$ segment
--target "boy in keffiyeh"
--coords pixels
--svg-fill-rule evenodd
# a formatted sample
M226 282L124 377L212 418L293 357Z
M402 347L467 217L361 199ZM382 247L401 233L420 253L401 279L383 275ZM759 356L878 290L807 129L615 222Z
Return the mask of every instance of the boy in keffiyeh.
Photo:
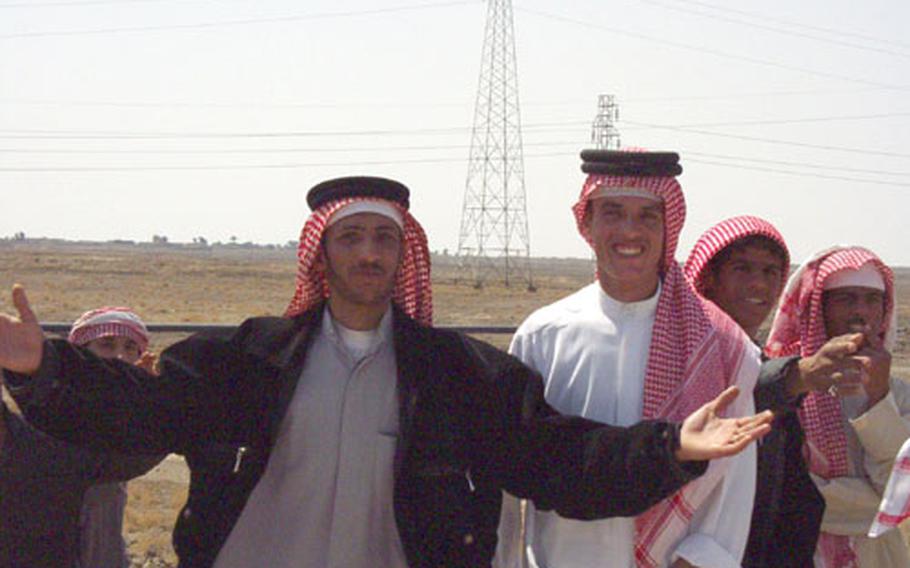
M804 437L796 412L808 385L825 390L830 383L815 384L814 375L799 376L799 363L791 359L765 360L755 393L756 405L759 410L772 409L776 412L775 427L758 448L758 467L757 486L748 543L742 564L747 568L802 568L811 565L818 538L825 502L811 480L802 452ZM699 293L716 304L738 323L754 341L758 338L759 328L777 304L789 271L789 254L785 241L775 227L765 220L751 216L740 216L725 220L707 230L696 242L684 266L685 277ZM829 364L827 372L839 370Z
M877 539L869 539L866 535L875 516L892 464L902 444L910 435L910 385L890 375L890 355L896 331L895 318L896 311L893 273L873 252L860 247L834 247L816 254L795 272L789 282L771 328L766 350L773 357L796 355L808 357L816 353L832 338L861 334L861 346L854 356L854 372L834 375L834 384L828 392L809 392L798 413L806 436L810 471L826 502L821 535L815 557L816 566L824 568L898 566L910 566L910 557L899 531L894 531Z
M86 490L79 521L80 529L80 566L88 567L95 566L126 567L129 563L122 534L124 513L127 501L127 484L122 481L93 485ZM85 313L76 320L70 330L68 340L75 345L85 346L89 351L102 358L116 359L152 370L154 355L148 351L149 337L147 329L141 318L128 307L102 307ZM150 457L147 463L150 468L160 460Z
M154 389L137 388L135 370L96 364L75 347L43 340L21 288L13 289L20 318L0 317L0 365L26 374L4 373L31 419L57 434L122 448L173 450L186 455L193 482L173 536L183 567L245 568L483 567L491 565L503 489L578 519L639 513L705 471L704 459L733 455L767 431L768 415L733 420L719 417L735 397L735 388L709 397L678 427L667 421L652 421L624 429L559 415L544 403L541 379L518 361L479 341L433 327L426 236L408 211L408 189L398 182L378 177L337 178L315 186L307 197L313 211L301 234L296 292L285 317L251 318L230 336L196 335L164 351ZM99 386L84 398L73 397L69 387L90 376ZM77 418L82 428L73 433L62 414Z
M509 350L544 376L546 399L558 411L616 425L629 425L643 419L677 419L732 384L751 394L759 369L759 352L737 324L691 289L674 257L685 216L684 194L675 178L681 171L676 154L608 151L584 151L582 171L589 174L573 210L579 231L596 254L597 280L581 290L531 314L519 328ZM584 523L527 504L523 535L517 536L517 504L511 500L502 521L502 565L515 566L520 556L533 568L620 568L682 566L738 567L745 549L755 483L755 452L751 449L734 458L712 462L707 474L637 517L609 519ZM753 413L752 396L745 396L727 410L731 416Z
M125 480L144 474L163 458L156 455L120 455L65 443L36 430L26 423L10 401L4 401L0 431L9 430L0 447L0 566L43 568L107 567L126 568L129 563L122 535L123 517L127 499ZM98 358L119 360L125 364L150 366L154 358L147 352L148 334L143 321L128 308L107 307L85 312L71 327L69 342L84 347Z

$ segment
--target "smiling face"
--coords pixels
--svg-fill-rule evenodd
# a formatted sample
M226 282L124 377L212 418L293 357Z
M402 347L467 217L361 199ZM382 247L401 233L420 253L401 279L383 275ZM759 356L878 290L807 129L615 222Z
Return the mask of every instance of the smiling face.
M323 251L316 267L324 270L330 293L330 305L336 308L373 311L378 310L385 311L391 299L395 287L397 271L403 251L402 232L396 222L386 216L374 213L359 213L341 219L326 230L323 242Z
M633 196L606 196L591 200L584 221L593 245L597 261L599 281L605 292L615 299L626 302L639 301L652 296L657 287L664 245L664 215L662 202L647 197Z
M707 266L704 284L704 295L716 304L739 324L751 337L755 337L760 326L774 307L780 294L783 283L784 260L782 254L775 252L771 247L754 244L731 250L719 263Z

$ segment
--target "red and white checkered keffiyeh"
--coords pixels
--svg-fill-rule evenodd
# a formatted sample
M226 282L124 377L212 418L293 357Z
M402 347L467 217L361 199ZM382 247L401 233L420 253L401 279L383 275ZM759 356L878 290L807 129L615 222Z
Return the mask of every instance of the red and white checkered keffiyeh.
M902 522L910 517L910 439L903 444L896 457L878 512L868 533L869 537L875 538L897 527Z
M291 318L312 308L329 297L329 289L323 273L313 268L319 254L322 237L330 219L339 210L352 203L362 201L378 201L392 206L399 211L404 222L403 231L403 253L396 277L396 283L393 293L393 302L410 317L426 326L432 325L432 295L430 279L430 258L427 239L421 226L405 208L395 202L372 197L349 197L326 203L313 211L302 229L298 249L298 269L296 277L296 290L285 315Z
M806 357L815 354L828 339L825 328L822 299L824 283L832 274L849 269L856 270L870 263L878 269L885 283L885 313L882 339L887 350L893 349L896 326L893 321L896 314L893 272L873 252L861 247L837 246L811 256L790 278L774 320L766 346L766 353L772 357L796 355ZM807 395L802 404L799 415L806 436L810 471L826 479L843 476L848 473L847 443L838 399L827 392L813 392ZM856 563L849 537L822 533L819 542L819 552L826 567L849 567Z
M707 230L698 240L693 247L683 269L687 280L694 286L699 293L704 294L704 284L705 270L711 260L726 247L741 239L752 236L763 236L780 245L785 254L784 266L789 267L789 252L783 237L771 223L758 217L750 216L738 216L723 221ZM787 276L786 271L782 271L781 289L785 283Z
M594 245L583 221L590 196L601 187L641 189L660 198L664 205L665 233L661 291L657 305L648 360L645 373L643 419L660 418L679 422L733 383L739 385L743 392L751 392L759 371L759 360L749 339L737 324L713 304L701 298L686 281L675 257L676 246L685 218L685 203L681 187L674 177L642 177L593 174L587 178L578 201L573 207L578 229L588 243ZM650 568L664 565L677 545L687 535L687 528L694 513L720 482L729 464L729 460L714 460L705 474L636 518L636 534L635 556L637 566Z
M102 337L118 336L127 337L136 342L142 353L148 348L149 336L146 326L140 317L127 307L114 307L106 306L83 313L73 324L68 337L69 342L80 346Z

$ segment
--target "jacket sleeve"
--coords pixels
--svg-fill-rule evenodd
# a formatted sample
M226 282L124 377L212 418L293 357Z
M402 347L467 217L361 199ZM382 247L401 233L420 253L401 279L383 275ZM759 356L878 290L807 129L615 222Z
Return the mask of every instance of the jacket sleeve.
M29 422L59 439L100 450L124 453L163 454L182 451L230 422L227 401L231 389L225 388L245 366L229 340L203 336L193 336L166 349L160 357L160 375L154 376L135 366L116 360L104 360L63 340L46 340L40 369L33 377L5 372L5 382Z
M554 510L566 518L591 519L639 514L704 472L708 462L679 463L673 455L679 444L679 425L658 421L646 421L627 428L606 425L581 418L560 415L545 402L543 384L539 375L516 359L480 342L471 345L488 374L488 392L474 399L495 426L486 440L487 469L495 475L500 487L515 496L532 500L539 510Z
M120 454L106 454L96 475L95 481L104 482L127 481L146 474L162 461L167 456L160 454L149 455L143 454L124 455Z
M790 397L786 391L785 379L791 367L799 362L799 357L787 357L783 358L763 359L754 392L756 411L760 412L769 409L777 411L796 411L801 403L804 396Z

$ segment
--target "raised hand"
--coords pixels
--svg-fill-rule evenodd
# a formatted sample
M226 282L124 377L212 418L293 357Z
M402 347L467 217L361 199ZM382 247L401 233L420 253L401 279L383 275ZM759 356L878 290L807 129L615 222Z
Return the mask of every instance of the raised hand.
M812 356L802 358L794 368L795 377L788 377L788 389L792 396L813 390L820 391L829 391L833 394L847 395L854 394L860 387L862 362L853 357L862 347L864 340L863 333L852 333L831 338ZM796 378L791 383L791 378Z
M141 368L152 375L158 375L158 371L157 366L158 356L156 353L149 351L145 351L135 363L135 365Z
M680 447L674 456L680 461L704 460L718 458L736 454L743 450L748 444L770 432L773 415L769 410L749 417L733 418L724 418L719 415L740 394L737 386L731 386L721 393L718 397L704 405L687 417L682 425L680 433Z
M30 306L24 288L17 283L12 290L13 303L18 313L18 317L0 314L0 367L23 374L32 374L38 370L41 361L44 336L37 319Z
M861 364L861 370L860 379L862 387L868 398L867 406L870 407L874 405L886 396L890 390L891 355L884 347L880 338L874 337L867 337L866 345L852 357Z

